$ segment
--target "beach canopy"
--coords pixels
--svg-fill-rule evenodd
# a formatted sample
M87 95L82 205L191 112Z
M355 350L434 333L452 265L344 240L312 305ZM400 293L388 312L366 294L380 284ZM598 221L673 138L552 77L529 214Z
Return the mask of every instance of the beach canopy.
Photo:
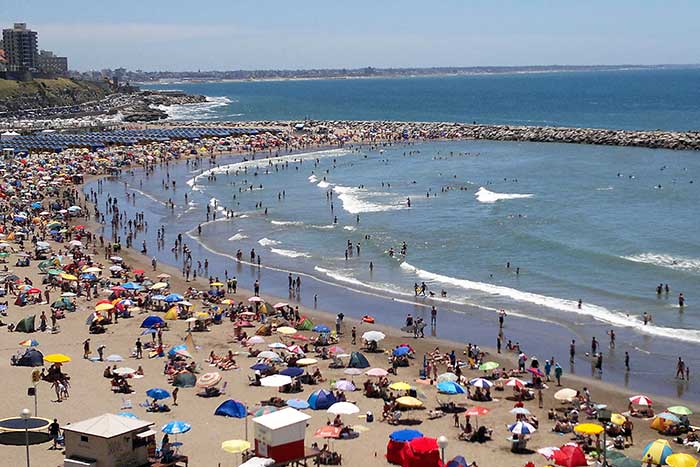
M455 382L448 381L444 381L437 384L437 388L440 393L452 395L459 394L464 394L465 390L460 385Z
M216 415L235 418L244 418L248 415L247 409L244 403L230 399L224 402L215 410L214 414Z
M16 325L14 331L17 332L21 332L30 333L35 332L35 315L31 315L33 316L28 316L20 320Z
M658 439L647 444L642 453L642 462L648 462L650 459L652 463L659 465L665 465L667 457L673 453L668 441L664 439Z
M161 326L165 324L164 320L160 317L155 315L152 315L145 318L140 327L143 328L149 328Z
M190 388L195 386L196 382L196 376L192 373L188 372L184 372L176 375L173 380L173 386L177 387L186 388Z
M322 389L314 391L307 400L311 409L316 410L323 410L327 409L337 401L333 393Z
M28 348L21 357L18 358L13 364L17 366L36 367L44 365L44 360L43 356L41 352L33 348Z
M672 467L697 467L699 461L694 457L688 454L682 453L678 453L669 455L666 459L666 464Z
M416 438L404 444L402 451L403 467L424 467L441 465L439 449L436 438L420 437L422 438Z
M348 365L348 368L356 368L360 369L369 368L370 365L366 357L362 353L358 352L352 352Z

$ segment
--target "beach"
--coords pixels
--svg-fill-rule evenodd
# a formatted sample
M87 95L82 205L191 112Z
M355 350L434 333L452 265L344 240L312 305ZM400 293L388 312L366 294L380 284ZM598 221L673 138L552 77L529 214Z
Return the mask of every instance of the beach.
M327 360L319 360L318 366L326 381L316 385L305 385L302 393L290 395L279 394L274 388L249 387L250 367L257 359L246 357L246 349L232 338L234 328L227 318L219 325L210 325L208 332L192 332L188 349L199 373L217 370L206 362L211 350L220 355L232 350L239 369L221 371L227 394L214 398L196 397L197 388L181 389L178 395L178 405L166 413L149 413L139 405L146 401L146 390L153 387L170 388L163 372L164 358L130 358L136 340L142 333L141 323L151 312L134 312L134 316L107 326L104 334L89 334L85 319L93 312L96 299L108 296L101 290L96 298L74 297L78 309L59 321L60 333L3 333L2 357L8 361L19 349L16 343L28 336L39 341L38 349L45 353L64 353L73 359L62 368L71 377L70 398L58 403L51 385L41 382L38 387L38 416L58 419L62 426L107 412L132 411L137 417L155 422L156 431L170 420L182 420L192 425L192 430L177 437L184 443L181 449L192 465L239 465L240 457L223 452L219 447L224 440L245 437L246 423L242 420L213 416L215 408L227 398L241 400L252 411L260 401L277 395L305 399L314 389L331 388L330 382L344 377L343 369L329 369ZM408 367L401 367L389 379L393 382L403 381L413 386L426 409L406 412L404 418L420 421L414 427L430 437L447 436L449 443L444 456L449 459L460 453L478 465L523 465L529 461L544 466L544 458L537 453L511 454L506 425L515 422L511 389L492 392L494 400L487 402L468 401L465 396L439 395L435 387L418 376L424 356L439 347L443 355L455 350L457 359L466 361L466 342L445 341L434 337L416 338L387 324L401 323L406 316L402 311L392 317L364 307L383 303L365 294L338 292L357 311L344 319L338 345L348 352L361 351L360 337L365 331L380 330L388 336L378 344L386 353L364 353L371 367L388 368L391 350L402 344L411 345L414 357ZM365 398L360 391L347 393L347 398L357 404L360 416L371 410L376 420L369 423L356 415L344 416L343 420L348 426L363 425L357 439L331 441L331 449L342 455L344 465L387 465L384 455L389 433L403 427L380 422L383 406L382 400ZM483 404L490 411L478 421L493 430L493 439L484 444L461 442L450 413L430 421L427 413L438 405L438 400L454 402L465 408ZM238 294L226 294L236 303L247 304L253 293L246 287L253 284L242 277L261 277L262 298L269 303L286 302L297 307L296 298L283 293L267 294L268 289L283 291L286 273L226 260L232 271L241 271ZM161 259L153 271L151 260L153 254L137 253L145 233L134 236L134 249L123 248L119 254L131 270L142 269L154 283L162 272L169 275L169 290L181 293L194 286L205 291L210 288L206 279L185 282L179 269ZM134 392L130 394L112 394L110 380L101 376L108 363L81 358L83 341L89 336L92 358L101 344L105 346L104 355L118 354L125 358L118 366L143 367L143 378L129 380ZM628 410L628 398L635 394L623 388L580 375L572 376L565 370L561 385L578 390L589 388L592 401L607 404L613 411L623 413ZM537 398L524 404L539 421L539 430L532 435L528 448L563 445L571 436L552 433L553 421L547 419L548 409L563 407L552 395L560 388L549 381L543 393L543 408L539 408ZM26 388L31 385L31 368L5 367L7 392L0 405L4 416L12 416L23 407L32 408L33 400L26 396ZM305 279L299 313L333 330L337 312L330 297L336 287L325 288L316 307L303 305L313 298L307 290L315 287ZM648 427L650 421L633 418L635 443L623 452L640 460L643 446L660 435ZM503 369L517 368L517 352L497 354L490 344L492 339L475 339L471 341L487 353L480 359L497 362ZM164 349L184 343L190 323L174 319L163 333ZM59 450L49 450L47 444L31 448L32 461L41 465L58 465L63 461ZM305 444L327 442L313 437L314 432L333 418L324 411L307 411L311 416ZM10 305L6 323L47 310L47 305L35 304L20 308ZM696 404L648 393L654 401L654 409L683 404L697 412ZM12 269L38 286L44 277L36 268L35 264L28 268ZM11 465L23 463L24 448L3 447ZM103 226L81 216L72 220L98 235ZM89 246L83 250L107 268L110 264L97 245L93 252ZM475 326L494 337L498 332L498 322L494 319ZM567 359L566 342L556 345L556 360L563 364ZM464 367L465 387L471 378L485 376L485 372ZM505 321L505 332L517 334L518 319L510 316ZM442 326L451 326L449 319L439 314L435 328L440 336ZM70 237L66 236L60 244L48 238L55 252L66 247ZM365 314L376 316L377 324L362 323L358 318ZM352 345L349 330L357 327L359 341ZM266 344L284 340L281 335L264 337ZM692 452L690 448L673 444L674 452ZM155 156L164 161L173 157L164 151ZM366 375L352 377L360 388ZM203 303L193 299L197 311L205 309ZM527 372L520 376L526 382L533 378ZM90 204L80 203L88 212L94 212ZM205 161L211 152L202 152L201 162ZM439 373L447 372L447 365L440 364ZM316 332L304 331L303 335L312 338ZM539 354L540 363L550 356ZM150 225L151 236L158 226ZM146 335L140 337L145 343L150 337ZM153 162L149 170L159 169ZM256 327L244 329L250 334ZM248 421L250 439L252 423ZM127 204L120 198L119 206Z

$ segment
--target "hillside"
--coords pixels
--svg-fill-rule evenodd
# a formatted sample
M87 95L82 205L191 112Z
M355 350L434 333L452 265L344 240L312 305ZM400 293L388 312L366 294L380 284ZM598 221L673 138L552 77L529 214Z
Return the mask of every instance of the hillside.
M0 79L0 112L12 111L59 106L69 106L102 99L111 92L106 84L93 82L81 81L63 78L55 79L37 79L31 82L21 82Z

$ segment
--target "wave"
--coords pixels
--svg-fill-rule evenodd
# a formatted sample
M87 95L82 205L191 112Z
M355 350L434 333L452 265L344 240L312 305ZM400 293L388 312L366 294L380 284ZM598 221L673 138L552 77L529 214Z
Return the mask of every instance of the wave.
M229 241L234 241L246 239L248 238L248 236L240 233L236 233L236 234L228 238Z
M352 226L344 226L343 229L346 230L351 231L355 231L357 230L356 227Z
M165 111L168 116L167 120L210 120L218 117L216 109L227 106L234 101L224 96L207 97L205 102L185 104L166 106L162 105L156 106L161 110ZM240 116L243 114L229 114L229 116Z
M322 181L317 184L317 186L320 188L328 188L330 185L331 184L325 181Z
M379 203L370 199L380 196L386 196L391 194L383 193L370 192L365 189L340 186L335 186L332 190L338 194L338 199L340 199L344 210L352 214L375 212L382 212L396 210L401 210L406 208L401 199L397 197L390 203Z
M497 296L509 298L516 301L524 302L546 307L552 309L587 316L599 321L621 327L632 328L641 333L683 340L689 342L700 342L700 331L694 330L663 327L652 325L644 325L642 321L636 317L631 317L628 313L617 312L598 305L584 303L579 310L577 301L564 299L528 292L506 287L447 276L420 269L404 261L400 266L403 270L414 274L422 280L427 281L437 282L469 290L474 290Z
M648 264L677 270L696 272L700 272L700 259L685 257L677 257L667 254L648 252L629 256L622 256L621 258L632 262Z
M270 251L275 254L288 257L295 258L303 257L307 258L311 258L310 254L304 252L300 252L292 250L280 249L274 248L270 248Z
M480 187L475 194L475 196L479 202L484 203L490 204L502 200L519 199L530 198L534 196L533 194L502 193L498 193L490 191L483 187Z
M331 230L335 228L337 226L334 224L329 224L327 225L312 225L311 227L316 229L325 230Z
M266 238L261 238L263 239L258 240L258 244L259 244L262 246L266 246L277 245L281 243L278 241Z
M303 221L282 221L272 220L270 224L282 226L289 225L303 225Z
M309 182L314 183L318 182L318 178L313 174L308 177Z

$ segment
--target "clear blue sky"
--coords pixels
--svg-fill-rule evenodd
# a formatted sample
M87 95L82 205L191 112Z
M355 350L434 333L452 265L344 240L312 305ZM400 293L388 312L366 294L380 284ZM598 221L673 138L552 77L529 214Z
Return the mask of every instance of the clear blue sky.
M71 68L81 70L123 66L131 69L158 70L301 68L512 65L549 64L700 63L700 0L391 0L296 0L189 0L0 0L0 24L23 21L39 32L40 46L68 56Z

